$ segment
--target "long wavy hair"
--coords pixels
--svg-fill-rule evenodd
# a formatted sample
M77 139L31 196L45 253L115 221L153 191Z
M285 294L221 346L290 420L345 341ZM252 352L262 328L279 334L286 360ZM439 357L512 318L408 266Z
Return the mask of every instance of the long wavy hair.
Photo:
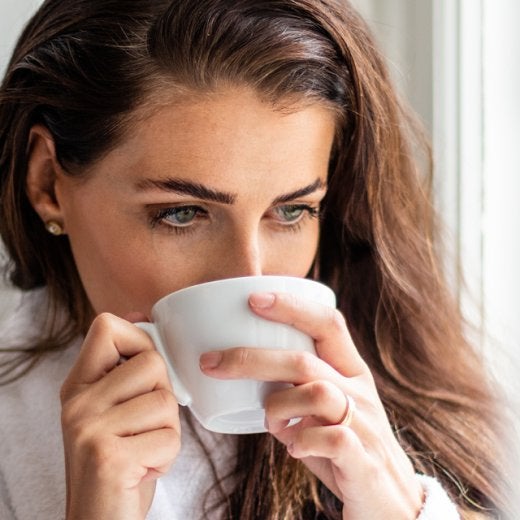
M3 383L26 372L49 350L61 349L87 330L93 314L78 275L66 237L50 237L25 195L29 131L34 124L43 124L54 137L58 162L78 176L130 133L136 110L164 91L208 92L230 85L248 85L268 102L279 103L290 98L333 106L341 116L331 160L315 276L334 289L357 347L369 365L395 433L415 465L416 470L439 478L467 519L477 511L496 515L505 508L504 489L501 485L499 417L496 412L496 402L481 361L464 338L460 313L443 280L434 212L430 201L431 171L430 150L414 120L399 102L382 59L364 22L346 0L46 0L24 30L15 49L0 90L0 233L9 253L11 282L24 290L46 285L51 301L45 336L23 348L11 349L12 355L0 365ZM269 435L240 436L238 462L233 474L238 483L231 495L221 497L230 518L254 519L340 518L341 505L320 482ZM56 318L60 309L66 310L66 324ZM424 173L417 164L428 164Z

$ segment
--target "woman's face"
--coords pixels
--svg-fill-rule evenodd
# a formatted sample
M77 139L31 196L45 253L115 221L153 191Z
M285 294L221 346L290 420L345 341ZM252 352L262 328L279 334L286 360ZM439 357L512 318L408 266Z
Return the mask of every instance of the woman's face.
M194 96L183 102L164 106L148 117L134 122L126 140L95 164L87 177L79 180L59 173L56 183L56 197L82 281L95 311L124 315L131 311L140 311L149 315L152 304L167 293L194 284L222 278L264 274L283 274L303 277L309 272L316 253L319 235L318 209L326 190L327 169L334 133L334 117L331 111L319 105L302 106L289 112L274 109L246 89L230 90L204 96Z

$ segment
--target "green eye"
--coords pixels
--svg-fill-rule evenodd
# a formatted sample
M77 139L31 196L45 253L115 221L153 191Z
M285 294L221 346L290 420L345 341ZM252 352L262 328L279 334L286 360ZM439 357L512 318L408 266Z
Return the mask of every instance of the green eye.
M173 227L185 227L191 225L197 217L203 211L201 208L194 206L183 206L179 207L173 207L164 209L156 216L156 220L164 222L164 223Z
M192 207L188 207L184 208L180 208L174 211L169 215L168 214L167 220L171 220L173 224L180 225L184 225L188 224L196 217L197 211Z
M301 218L305 211L309 211L306 206L298 205L287 205L276 208L276 213L280 220L284 222L291 223L297 221Z

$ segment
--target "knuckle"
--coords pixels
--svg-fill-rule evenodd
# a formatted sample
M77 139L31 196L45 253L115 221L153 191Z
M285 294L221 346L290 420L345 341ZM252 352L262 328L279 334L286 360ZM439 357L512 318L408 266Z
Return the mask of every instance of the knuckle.
M309 380L314 379L315 375L317 371L318 358L314 355L308 352L294 352L294 364L295 368L302 378Z
M328 316L327 317L327 323L331 330L338 332L344 332L346 328L346 321L343 315L339 310L334 308L327 309Z
M161 377L166 374L166 366L163 358L157 351L153 350L144 350L138 354L139 358L140 365L142 370L146 371L147 374L150 374L156 377Z
M169 414L176 411L178 406L177 402L173 394L169 391L165 389L159 389L154 392L154 397L157 402L157 406L165 412Z
M243 347L239 347L235 349L233 358L234 360L234 364L238 367L246 367L250 361L251 353L249 349Z
M346 428L339 427L332 430L331 435L330 442L333 449L338 451L352 448L354 443L352 441L352 435L350 431Z
M161 359L159 354L154 350L144 350L138 354L140 362L145 365L146 369L153 369L159 366Z
M77 420L69 424L68 433L78 447L86 449L89 454L96 448L96 438L97 430L93 421L82 419L81 420Z
M311 402L317 405L329 402L332 398L334 394L334 390L331 383L323 380L319 380L312 383L309 388L309 397Z
M373 457L368 457L365 463L365 466L363 472L366 479L373 483L379 482L381 475L381 468L377 461L372 458Z
M108 334L112 332L117 318L113 315L107 312L103 312L95 317L91 325L90 329L93 333L98 334Z
M81 423L84 416L84 405L82 395L78 393L78 395L66 401L63 405L61 411L61 420L63 425L67 427L72 428L76 425Z
M73 441L75 445L82 449L86 449L90 451L92 446L95 444L94 439L96 438L97 430L97 422L91 418L86 418L75 413L75 411L64 411L62 414L63 433L68 439Z
M122 454L120 446L116 438L108 436L92 438L88 439L90 441L83 443L90 461L95 469L98 476L101 480L112 480L112 476L120 473L124 464L124 458Z

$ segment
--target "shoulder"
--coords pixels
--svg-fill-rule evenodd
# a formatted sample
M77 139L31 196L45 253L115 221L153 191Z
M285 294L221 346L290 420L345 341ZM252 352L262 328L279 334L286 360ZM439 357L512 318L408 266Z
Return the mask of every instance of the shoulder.
M47 290L44 288L35 289L28 291L21 291L7 288L3 288L0 300L0 336L1 340L0 349L10 348L20 346L43 331L49 306L49 300Z
M81 343L80 337L70 347L62 351L49 353L41 357L38 362L29 372L9 383L0 386L0 463L0 517L31 518L58 518L63 516L64 504L63 446L61 440L60 416L61 412L59 394L62 383L74 362ZM11 303L7 312L3 313L0 325L0 369L5 372L10 354L1 349L31 345L31 340L43 334L46 315L47 298L44 289L20 294Z
M21 377L15 377L12 382L0 385L0 407L3 412L8 414L11 407L19 409L12 419L19 418L27 414L34 416L38 409L38 405L45 405L48 400L54 402L59 396L59 390L75 359L82 339L78 337L69 347L64 350L51 352L38 356L38 361L30 371ZM15 356L25 349L29 349L47 336L48 310L51 306L46 289L38 289L24 292L14 292L11 300L0 316L0 372L2 376L8 376L7 369L16 374L17 369ZM6 425L8 421L2 421L2 426ZM43 410L49 409L47 405Z

